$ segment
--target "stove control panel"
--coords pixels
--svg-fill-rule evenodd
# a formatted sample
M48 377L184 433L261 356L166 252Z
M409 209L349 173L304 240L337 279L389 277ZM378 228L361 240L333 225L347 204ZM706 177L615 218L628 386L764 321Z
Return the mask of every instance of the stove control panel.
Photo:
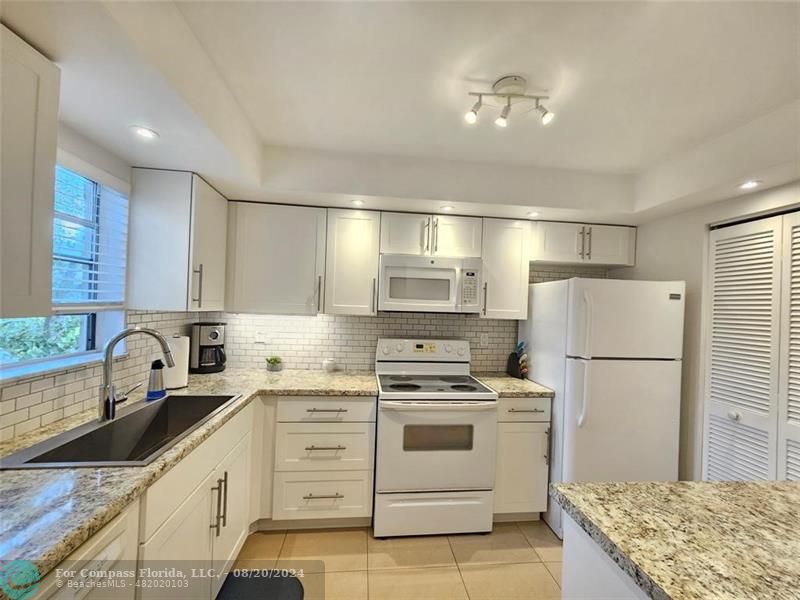
M376 361L394 361L469 362L470 358L469 342L465 340L440 340L418 339L379 339L376 351Z

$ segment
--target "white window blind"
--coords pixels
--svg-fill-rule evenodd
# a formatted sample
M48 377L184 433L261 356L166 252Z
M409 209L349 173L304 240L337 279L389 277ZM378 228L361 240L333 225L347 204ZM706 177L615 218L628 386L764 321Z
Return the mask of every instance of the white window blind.
M95 312L100 310L121 308L125 301L125 279L128 221L128 198L114 189L91 180L59 165L56 169L55 208L53 231L53 310L74 312L82 310Z

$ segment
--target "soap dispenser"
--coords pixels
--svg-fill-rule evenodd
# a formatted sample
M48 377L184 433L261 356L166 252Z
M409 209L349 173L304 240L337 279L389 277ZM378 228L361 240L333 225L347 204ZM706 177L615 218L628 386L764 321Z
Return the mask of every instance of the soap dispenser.
M165 397L166 393L163 378L163 372L164 364L160 359L152 361L151 366L148 387L146 398L147 401L156 400Z

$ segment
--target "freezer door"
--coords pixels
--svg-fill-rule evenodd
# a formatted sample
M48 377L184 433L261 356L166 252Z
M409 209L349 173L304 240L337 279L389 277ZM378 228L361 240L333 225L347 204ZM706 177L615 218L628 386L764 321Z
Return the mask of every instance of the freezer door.
M564 432L563 481L675 481L678 476L679 426L681 361L594 360L568 359L567 363Z
M683 281L663 282L576 278L569 280L567 356L587 358L664 358L679 359L682 355L685 285Z

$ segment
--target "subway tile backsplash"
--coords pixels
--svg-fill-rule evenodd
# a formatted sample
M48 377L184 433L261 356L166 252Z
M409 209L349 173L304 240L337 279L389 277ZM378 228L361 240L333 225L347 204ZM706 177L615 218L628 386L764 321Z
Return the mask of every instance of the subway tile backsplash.
M504 371L507 354L513 350L517 336L517 321L479 319L478 315L464 315L425 313L382 313L377 317L363 317L320 315L315 317L205 313L128 311L128 324L155 328L166 335L189 333L191 323L200 320L220 320L228 322L226 346L229 366L262 368L266 357L275 354L282 357L286 368L317 369L324 358L334 358L345 370L366 372L372 370L376 343L378 337L455 337L469 340L472 353L472 368L476 371ZM9 439L96 406L98 390L102 379L102 366L96 363L0 382L0 440ZM136 383L146 381L151 361L161 355L157 343L148 336L128 337L127 356L117 361L114 370L117 389L123 392ZM607 277L606 269L598 267L536 265L531 267L530 278L531 283L575 277Z

